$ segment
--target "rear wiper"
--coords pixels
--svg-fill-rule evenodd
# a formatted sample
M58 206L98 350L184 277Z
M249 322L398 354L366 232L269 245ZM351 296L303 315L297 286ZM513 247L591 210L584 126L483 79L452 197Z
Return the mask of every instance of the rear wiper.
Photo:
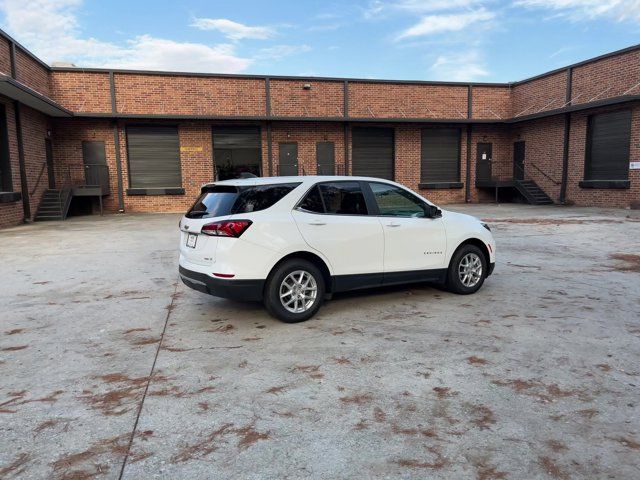
M206 210L195 210L197 211L192 211L188 212L187 216L191 218L193 218L197 216L199 216L201 217L208 213Z

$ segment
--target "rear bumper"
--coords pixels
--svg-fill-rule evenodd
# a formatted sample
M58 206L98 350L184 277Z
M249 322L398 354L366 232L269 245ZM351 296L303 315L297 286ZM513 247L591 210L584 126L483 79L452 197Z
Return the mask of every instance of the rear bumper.
M184 284L195 290L218 297L243 301L261 301L263 296L264 280L229 280L217 279L203 273L193 271L180 266L179 269L180 277Z

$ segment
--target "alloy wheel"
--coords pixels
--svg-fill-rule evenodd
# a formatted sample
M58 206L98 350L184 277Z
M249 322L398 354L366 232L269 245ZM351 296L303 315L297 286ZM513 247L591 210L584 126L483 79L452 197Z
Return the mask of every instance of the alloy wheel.
M479 256L475 253L467 253L460 261L458 271L459 278L461 282L465 287L470 288L476 286L481 279L483 271L482 262Z
M288 274L281 283L279 290L279 298L284 308L291 313L302 313L310 309L314 304L317 298L318 288L316 280L309 272L302 270L297 270Z

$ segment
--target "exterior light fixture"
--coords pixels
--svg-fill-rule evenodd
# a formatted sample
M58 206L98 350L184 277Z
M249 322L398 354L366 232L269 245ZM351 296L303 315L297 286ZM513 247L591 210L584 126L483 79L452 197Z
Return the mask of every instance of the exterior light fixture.
M303 84L303 89L308 90L312 89L311 88L311 84L310 83L307 83Z

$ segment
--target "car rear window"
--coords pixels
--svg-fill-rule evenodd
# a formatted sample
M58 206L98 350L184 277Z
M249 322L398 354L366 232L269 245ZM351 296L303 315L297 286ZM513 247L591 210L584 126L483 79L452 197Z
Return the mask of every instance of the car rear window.
M204 188L202 193L186 215L189 218L205 218L247 213L264 210L274 205L299 185L300 183L247 186L216 185Z

